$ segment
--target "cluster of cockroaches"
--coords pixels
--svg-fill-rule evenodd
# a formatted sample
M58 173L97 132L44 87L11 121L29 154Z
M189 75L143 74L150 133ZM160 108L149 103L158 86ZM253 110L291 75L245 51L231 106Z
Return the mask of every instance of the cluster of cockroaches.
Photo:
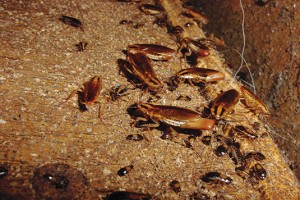
M144 127L151 128L162 126L166 127L170 130L211 130L218 126L223 126L223 133L215 136L216 140L221 144L215 150L216 156L223 156L227 153L236 165L236 170L237 174L243 177L246 175L257 180L264 180L268 174L261 164L256 162L264 160L265 156L259 152L251 152L244 154L240 151L240 144L235 141L235 135L247 138L253 140L259 137L250 128L240 125L232 125L225 119L234 109L236 105L240 102L251 111L260 114L269 114L267 107L255 94L245 87L241 86L239 91L235 89L231 89L220 94L212 101L209 107L210 113L208 117L204 118L202 114L196 111L186 108L168 105L160 105L147 102L138 102L134 104L135 111L132 112L136 120L134 124L137 127ZM149 92L154 95L161 93L164 88L163 83L157 76L150 60L159 61L167 61L174 57L178 51L182 53L184 58L188 61L192 58L193 61L197 63L199 59L209 56L214 45L212 40L202 38L197 40L187 37L180 40L180 46L179 51L163 46L155 44L137 44L129 45L125 53L128 60L118 59L118 65L120 70L130 82L145 92ZM171 91L175 90L179 84L185 82L195 85L222 81L225 77L224 73L213 69L193 67L180 70L171 78L168 84ZM100 94L102 87L102 82L100 76L95 76L85 83L82 91L75 90L67 99L68 101L77 91L79 104L83 106L93 104L97 99ZM233 181L230 177L215 171L207 173L201 177L202 182L213 183L229 184ZM207 20L201 13L185 5L186 10L182 15L195 20L199 23L206 24ZM119 85L110 89L109 95L111 100L115 101L127 92L128 87L123 85ZM142 12L152 15L160 15L164 12L163 8L155 5L143 4L139 8ZM64 16L60 20L72 26L83 28L79 20ZM167 25L168 32L176 35L178 40L182 28ZM117 174L120 176L126 175L130 170L134 169L134 165L128 165L120 169ZM180 185L178 181L174 180L169 184L177 194L180 190ZM143 139L142 135L136 134L134 135L129 135L125 138L129 140L139 141ZM204 144L209 145L211 141L211 136L204 136L202 140ZM133 2L129 0L118 0L118 2ZM192 146L187 140L186 145ZM164 138L169 138L165 134ZM160 24L163 21L159 19Z

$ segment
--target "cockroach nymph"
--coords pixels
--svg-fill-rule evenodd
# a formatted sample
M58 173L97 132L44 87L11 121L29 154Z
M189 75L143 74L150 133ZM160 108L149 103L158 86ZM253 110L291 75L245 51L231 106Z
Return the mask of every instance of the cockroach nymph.
M8 174L8 169L4 168L5 167L0 167L0 178L2 178Z
M229 184L233 181L232 178L229 177L225 175L218 172L209 172L207 173L201 177L201 180L207 183L220 184Z
M126 140L139 141L143 140L144 138L142 135L138 134L131 134L127 136L126 139Z
M153 198L150 195L146 194L132 192L122 191L116 191L114 192L113 192L107 196L106 196L104 200L150 200Z
M76 47L78 51L83 51L87 48L85 47L89 44L86 42L80 42L76 44L75 43L75 47Z
M174 181L170 182L170 184L169 184L173 191L177 193L179 193L181 190L180 183L176 180L172 180Z
M83 26L80 20L79 20L75 18L63 15L58 19L61 21L66 24L76 28L80 28L83 32Z
M130 171L135 168L134 167L133 165L129 165L124 167L123 167L118 170L117 174L120 176L124 176L130 172L128 171Z

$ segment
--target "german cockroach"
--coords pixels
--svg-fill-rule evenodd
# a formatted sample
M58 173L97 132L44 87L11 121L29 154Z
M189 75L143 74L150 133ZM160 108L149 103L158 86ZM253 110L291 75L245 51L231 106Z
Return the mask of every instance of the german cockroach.
M166 47L161 45L151 44L133 44L135 45L130 45L128 46L128 50L129 52L134 54L137 53L141 53L145 55L149 58L153 60L157 60L164 61L168 60L172 58L176 55L176 51L168 47Z
M235 133L236 133L240 136L248 139L253 140L258 138L258 135L253 132L253 131L248 128L241 125L235 125L233 129Z
M0 167L0 178L2 178L8 174L8 169L4 168L5 167Z
M75 44L75 48L76 47L78 51L83 51L87 48L85 47L89 44L86 42L80 42L77 44Z
M209 172L205 174L205 175L201 177L201 180L207 183L222 184L230 184L233 180L233 179L225 175L218 172Z
M164 9L162 7L154 5L148 4L141 4L143 5L139 6L139 8L143 13L151 15L159 15L163 13L164 11Z
M144 118L136 118L138 119L146 121L147 120L151 120L156 124L152 124L152 127L158 127L160 123L162 123L169 126L177 127L183 129L194 129L207 130L212 129L215 123L215 120L213 119L202 118L198 112L189 109L173 106L157 105L145 103L138 103L137 105L138 109L143 114Z
M52 184L50 185L52 185L57 189L65 189L68 185L69 184L69 180L65 176L61 175L54 175L47 173L46 172L43 176L43 178L44 178Z
M210 145L211 143L211 138L212 140L211 136L203 136L202 138L202 142L206 145Z
M112 87L109 91L109 97L112 101L116 101L118 99L122 96L126 95L126 93L129 89L127 86L123 85L118 85L114 87Z
M81 28L79 29L83 30L83 26L80 20L77 19L72 17L62 15L59 19L61 21L66 24L76 28Z
M193 68L189 68L183 69L176 73L175 78L175 80L178 80L178 82L184 80L190 83L190 84L194 83L195 84L202 83L206 83L218 81L223 80L225 76L225 74L219 71L211 69L203 68L191 67Z
M254 177L259 180L263 180L267 177L267 173L266 171L261 164L257 163L252 167L251 166L250 172L250 176Z
M129 63L119 61L119 65L122 71L127 75L134 77L134 78L139 82L135 84L142 87L141 88L151 92L157 92L162 88L162 84L160 80L158 79L149 59L143 54L141 53L137 53L133 54L128 52L127 55Z
M170 182L169 186L171 187L174 192L179 193L181 190L180 183L176 180L172 180L174 181Z
M213 100L211 108L211 112L215 117L218 120L222 118L226 117L226 115L233 111L233 110L235 106L239 101L239 92L234 89L231 89L219 95Z
M128 171L130 171L135 168L134 167L133 165L129 165L124 167L123 167L118 170L117 174L120 176L124 176L130 172Z
M114 192L105 197L105 199L103 200L150 200L153 198L150 195L146 194L137 193L124 191L117 191L115 192Z
M265 114L269 115L270 113L267 107L263 102L262 100L257 97L254 93L245 87L244 86L240 86L242 87L240 88L244 99L244 101L242 101L246 106L250 110L255 113L261 114Z
M144 139L144 137L142 135L138 134L131 134L127 136L126 139L129 140L136 141L140 141Z
M203 14L202 14L196 10L192 8L186 8L186 11L182 13L183 15L184 16L190 18L192 18L198 22L202 23L203 24L207 24L208 22L207 16L206 18Z

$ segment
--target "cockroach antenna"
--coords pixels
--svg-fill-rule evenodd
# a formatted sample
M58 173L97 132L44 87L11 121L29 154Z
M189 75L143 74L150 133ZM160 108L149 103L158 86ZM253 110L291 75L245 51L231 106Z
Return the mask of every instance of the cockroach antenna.
M239 69L237 70L234 76L234 79L236 79L236 77L239 72L243 66L243 64L244 62L249 72L251 78L253 90L256 95L256 89L253 77L250 69L244 57L245 46L246 44L245 27L245 14L243 5L242 0L240 0L240 5L242 13L242 31L243 41L243 45L241 53L239 52L237 53L239 53L241 57L241 61Z

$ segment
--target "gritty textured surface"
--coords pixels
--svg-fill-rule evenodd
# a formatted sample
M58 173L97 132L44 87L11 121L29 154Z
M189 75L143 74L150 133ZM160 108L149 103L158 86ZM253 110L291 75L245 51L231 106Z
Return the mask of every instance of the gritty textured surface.
M193 149L185 147L183 140L189 136L181 133L172 141L160 139L161 133L157 128L147 132L131 126L134 121L126 112L129 106L138 101L147 101L152 95L139 89L129 91L127 95L114 102L108 101L106 93L110 88L119 84L125 84L131 86L119 72L117 59L127 59L122 52L129 44L140 43L158 43L177 50L178 45L173 37L167 34L165 29L153 24L155 17L146 15L139 11L136 3L121 3L114 1L95 1L91 0L83 3L58 1L44 2L39 1L3 2L0 8L1 31L0 35L2 47L0 51L1 61L0 93L2 98L0 128L1 149L0 164L9 169L9 174L0 180L0 194L8 198L19 199L31 199L36 196L31 184L34 173L40 166L49 163L65 163L77 169L87 177L90 183L82 198L87 199L104 198L109 191L122 190L151 194L154 199L188 199L194 192L203 193L215 198L235 199L248 198L256 199L267 195L297 200L299 196L299 185L294 176L284 163L280 153L269 136L262 137L262 135L268 135L268 130L255 115L245 111L243 105L239 104L231 118L238 118L244 126L252 127L254 121L260 124L258 134L260 138L255 141L240 139L242 152L261 151L267 158L262 163L268 173L268 178L260 184L254 184L248 179L244 180L234 172L235 165L229 157L217 157L214 153L214 149L218 144L215 140L208 146L203 144L199 136L193 144ZM161 98L154 103L178 106L201 111L214 98L221 92L232 88L240 89L238 85L232 82L230 70L224 67L223 61L215 50L212 55L202 60L199 66L222 70L227 74L223 83L207 85L205 91L199 92L199 87L182 84L173 92L166 90L160 94ZM98 118L98 104L91 105L85 113L79 111L76 97L62 104L69 94L95 75L99 75L103 81L103 90L98 100L101 104L101 116L103 123ZM179 55L167 62L152 62L159 79L165 81L179 70L183 64ZM218 171L231 177L234 181L231 185L205 184L199 177L210 171ZM83 22L83 31L66 25L57 20L62 14L78 18ZM170 4L166 1L164 6L169 9L169 18L176 23L186 23L179 13L180 5ZM134 133L142 134L148 139L137 142L126 140L126 136ZM134 168L128 175L121 177L117 175L119 168L133 164ZM181 192L177 194L168 186L173 179L181 183ZM87 48L84 52L77 52L74 45L81 41L89 42ZM186 30L186 34L204 36L202 30L195 27L190 30ZM176 100L180 95L191 97L192 101ZM133 21L133 24L120 25L119 22L124 19ZM203 131L201 135L213 135L212 131ZM132 27L137 23L142 24L138 29ZM221 131L216 126L214 131ZM285 193L285 197L280 196Z

